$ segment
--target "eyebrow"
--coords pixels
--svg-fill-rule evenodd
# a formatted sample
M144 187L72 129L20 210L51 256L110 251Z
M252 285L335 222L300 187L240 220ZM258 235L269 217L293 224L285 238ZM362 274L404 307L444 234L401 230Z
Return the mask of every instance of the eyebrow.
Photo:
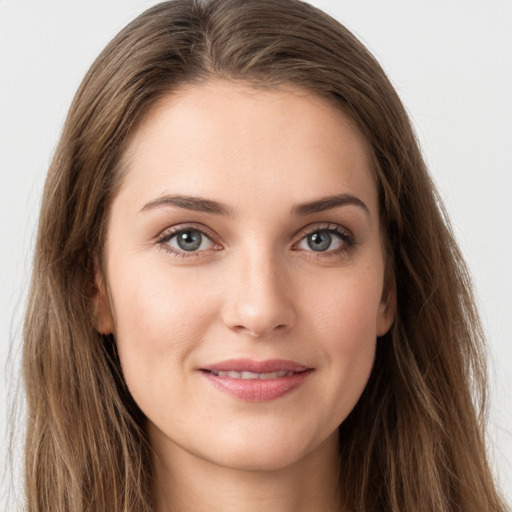
M142 207L141 211L145 211L167 206L173 206L184 209L218 215L233 216L234 212L232 208L223 203L208 199L193 196L181 195L165 195L147 203ZM299 216L305 216L325 211L343 206L354 205L359 207L369 214L369 209L363 201L353 195L345 194L339 194L321 198L313 201L299 204L293 207L291 211L292 215Z
M292 214L299 216L305 216L343 206L352 205L357 206L363 209L369 215L369 209L363 201L353 195L345 194L339 194L318 199L313 201L300 204L295 206L292 210Z
M145 211L165 206L173 206L189 210L214 214L217 215L232 215L233 213L232 209L228 206L219 202L203 198L193 196L179 195L166 195L151 201L144 205L141 211Z

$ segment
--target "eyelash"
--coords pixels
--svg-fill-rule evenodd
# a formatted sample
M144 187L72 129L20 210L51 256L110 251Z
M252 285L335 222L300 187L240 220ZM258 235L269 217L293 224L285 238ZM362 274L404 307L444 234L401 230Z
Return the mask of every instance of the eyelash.
M181 233L184 233L188 231L193 232L198 232L203 236L210 240L214 247L214 250L220 250L221 246L215 242L213 234L207 233L205 229L192 225L184 225L177 227L173 227L163 232L157 239L156 243L160 245L162 249L174 256L181 258L196 257L201 256L202 251L192 251L178 250L168 244L173 238Z
M342 243L340 247L334 250L318 251L309 250L304 252L309 252L317 258L322 258L336 256L350 251L355 247L357 243L352 234L347 230L335 224L326 224L322 225L316 225L310 228L306 227L301 232L299 241L293 244L293 250L300 250L295 247L309 236L315 233L326 233L333 234L340 238ZM213 249L218 251L222 249L221 244L216 243L213 234L207 233L205 229L192 225L186 225L178 227L173 227L165 231L157 237L156 243L162 247L162 249L174 256L182 258L198 257L206 250L196 251L192 251L178 250L168 244L176 236L187 231L198 232L209 240L213 245Z
M295 243L294 248L309 236L316 233L327 233L336 235L341 241L341 246L337 249L322 251L312 251L314 250L305 251L317 258L325 258L337 256L351 251L357 243L353 235L347 230L336 224L327 223L327 224L316 225L313 227L307 227L302 230L299 236L300 236L299 242Z

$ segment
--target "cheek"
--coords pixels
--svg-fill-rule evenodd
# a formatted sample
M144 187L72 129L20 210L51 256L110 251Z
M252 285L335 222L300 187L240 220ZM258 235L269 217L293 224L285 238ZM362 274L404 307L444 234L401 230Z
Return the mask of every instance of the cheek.
M324 368L328 369L322 395L317 398L325 404L324 409L329 411L332 415L325 418L325 422L338 425L347 417L359 398L368 380L373 365L377 340L376 329L376 322L381 296L381 277L373 270L367 268L367 271L351 275L345 274L336 286L332 280L324 283L318 282L314 293L310 294L308 301L310 305L310 321L312 336L316 334L316 340Z
M358 301L352 296L345 301L340 299L336 304L338 307L337 314L331 311L328 315L331 317L325 320L330 329L324 330L323 347L324 353L328 355L328 362L335 380L344 391L341 395L346 394L347 390L354 387L356 394L358 389L362 391L373 365L376 342L375 325L375 315L368 312L373 309L366 303L358 306Z
M304 298L305 310L311 311L310 317L317 331L322 332L325 340L332 344L332 349L338 348L341 350L356 351L368 340L374 341L376 337L378 312L381 300L383 280L379 265L362 267L356 271L340 271L340 276L328 276L322 280L317 279L314 286L307 287L310 291Z
M133 368L138 373L151 372L171 362L186 361L187 357L204 336L215 310L215 301L205 293L203 282L188 275L182 275L166 271L153 263L153 265L137 264L143 271L137 271L134 264L129 268L112 269L111 281L116 286L111 288L115 323L115 332L119 353L127 381Z

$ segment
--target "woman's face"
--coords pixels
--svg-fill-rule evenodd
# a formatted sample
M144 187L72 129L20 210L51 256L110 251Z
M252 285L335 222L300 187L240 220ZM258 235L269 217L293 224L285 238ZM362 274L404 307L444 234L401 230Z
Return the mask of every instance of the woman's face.
M275 469L336 447L336 430L358 401L372 369L377 337L389 329L394 313L392 294L384 290L385 265L379 225L377 192L364 142L347 117L330 103L302 89L290 87L264 91L219 81L185 88L160 102L134 135L125 156L126 172L120 189L111 206L106 242L105 271L98 296L98 331L114 332L124 376L132 396L148 420L149 437L156 450L174 460L199 458L222 466L244 469Z

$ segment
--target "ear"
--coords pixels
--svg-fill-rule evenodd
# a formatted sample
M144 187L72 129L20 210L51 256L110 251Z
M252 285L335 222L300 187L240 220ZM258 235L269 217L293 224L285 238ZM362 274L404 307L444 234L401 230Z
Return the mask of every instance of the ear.
M93 304L93 316L94 326L97 332L105 335L114 333L114 322L111 305L107 291L106 283L97 263L95 265L94 281Z
M395 317L396 309L396 286L394 276L388 275L392 273L389 272L385 280L384 288L380 304L379 305L376 325L377 331L376 333L378 337L384 336L388 332L392 325Z

